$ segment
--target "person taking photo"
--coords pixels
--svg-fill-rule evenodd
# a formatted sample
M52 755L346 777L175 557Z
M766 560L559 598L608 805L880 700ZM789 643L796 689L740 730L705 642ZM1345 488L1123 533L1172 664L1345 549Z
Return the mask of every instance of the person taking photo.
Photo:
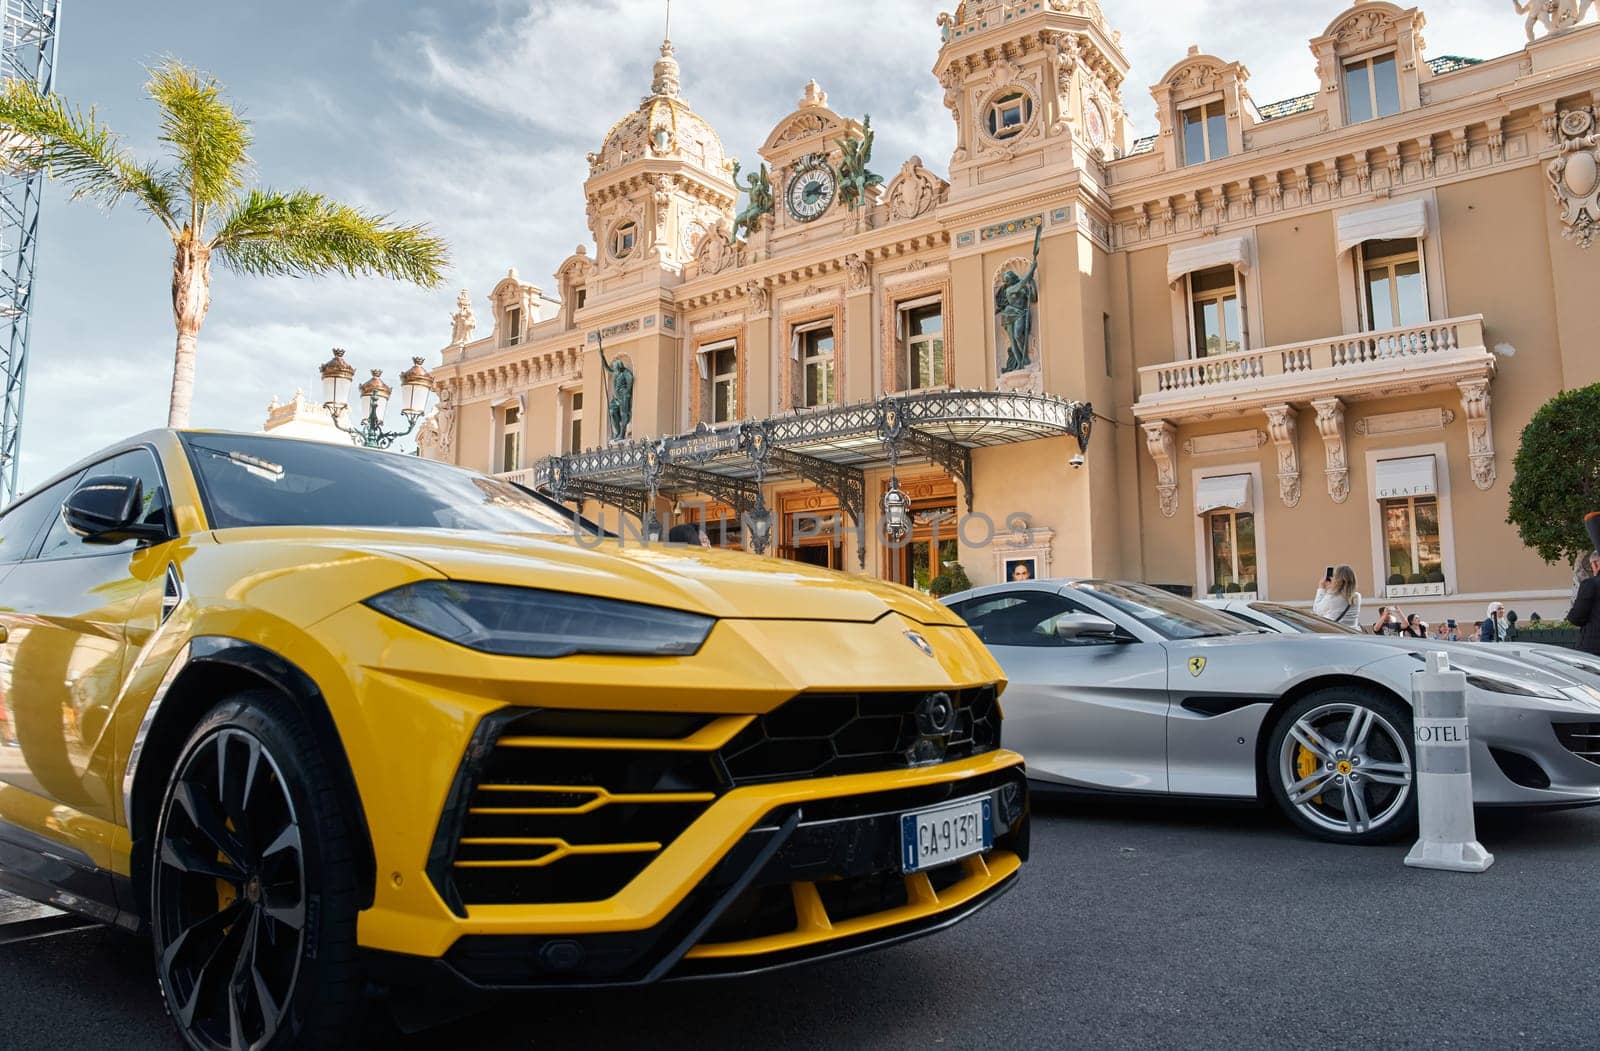
M1356 577L1351 566L1347 564L1336 567L1328 567L1317 589L1312 606L1313 614L1349 627L1358 627L1362 598L1356 587Z

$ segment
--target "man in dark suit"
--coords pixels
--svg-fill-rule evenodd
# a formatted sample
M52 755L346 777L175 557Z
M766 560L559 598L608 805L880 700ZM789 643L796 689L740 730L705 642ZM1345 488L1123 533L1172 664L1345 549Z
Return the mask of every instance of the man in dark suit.
M1578 648L1584 652L1600 657L1600 511L1586 515L1585 523L1595 548L1589 555L1591 576L1580 585L1572 608L1569 612L1567 619L1581 630Z

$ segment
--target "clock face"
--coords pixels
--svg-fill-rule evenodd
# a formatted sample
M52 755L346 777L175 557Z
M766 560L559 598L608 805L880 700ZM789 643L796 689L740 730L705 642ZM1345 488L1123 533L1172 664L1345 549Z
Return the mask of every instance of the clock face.
M1086 108L1085 114L1088 137L1092 145L1098 147L1104 143L1106 135L1104 119L1097 105L1091 102Z
M812 221L824 213L833 202L838 187L835 175L830 166L822 164L804 168L795 175L789 184L786 196L788 210L795 219L804 222Z
M706 232L706 226L698 220L694 220L685 225L681 237L681 245L684 256L692 256L696 245L699 240Z

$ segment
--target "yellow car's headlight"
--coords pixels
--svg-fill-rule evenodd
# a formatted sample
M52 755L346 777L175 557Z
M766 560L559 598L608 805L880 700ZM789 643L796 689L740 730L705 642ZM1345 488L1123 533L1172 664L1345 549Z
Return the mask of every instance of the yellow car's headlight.
M576 654L682 656L697 653L714 624L714 618L689 612L582 595L494 584L448 581L425 581L399 587L366 600L369 607L424 632L482 652L511 656L553 658Z

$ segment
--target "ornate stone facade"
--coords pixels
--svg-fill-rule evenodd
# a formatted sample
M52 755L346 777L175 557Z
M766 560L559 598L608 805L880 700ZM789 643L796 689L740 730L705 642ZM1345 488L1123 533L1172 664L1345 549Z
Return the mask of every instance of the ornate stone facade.
M483 335L468 296L459 301L437 373L450 398L423 424L423 454L493 471L603 467L628 453L610 443L598 341L635 371L633 437L679 436L712 449L754 421L793 423L915 392L995 400L1017 391L1093 404L1094 438L1080 457L1070 438L933 447L895 461L896 477L959 477L963 499L996 524L1022 514L1031 554L1055 573L1124 576L1204 592L1218 585L1217 535L1252 544L1260 596L1303 602L1304 559L1354 565L1368 597L1381 597L1389 577L1444 576L1411 602L1466 617L1484 593L1554 614L1562 576L1529 557L1507 525L1496 450L1513 448L1528 412L1558 390L1600 381L1590 334L1600 255L1589 248L1600 213L1600 34L1589 3L1532 3L1507 16L1547 30L1523 51L1484 61L1427 54L1423 11L1377 0L1329 10L1303 94L1270 103L1253 98L1244 62L1190 48L1148 90L1157 112L1143 139L1130 127L1122 38L1093 0L965 0L927 31L935 91L954 118L948 170L918 158L876 157L888 182L875 186L859 163L869 121L835 111L818 83L767 104L772 129L737 170L715 130L684 101L698 79L679 68L670 41L638 64L651 67L650 93L602 137L582 192L592 239L559 264L553 298L510 272L493 286ZM1033 270L1039 291L1018 369L995 296L1004 274ZM729 503L747 487L695 493L681 487L652 510L737 521ZM770 508L827 504L826 470L763 485ZM929 548L903 553L872 538L861 550L865 571L904 581ZM775 524L774 551L857 569L857 565ZM990 583L999 562L964 536L956 551L975 583ZM866 449L850 497L881 493L891 471ZM1301 441L1321 442L1321 484L1306 484ZM509 427L522 427L523 464L498 463ZM1403 503L1388 495L1400 463L1414 482ZM1195 505L1227 477L1232 506ZM932 522L941 512L930 494L912 518ZM861 512L868 530L878 527L875 495Z

